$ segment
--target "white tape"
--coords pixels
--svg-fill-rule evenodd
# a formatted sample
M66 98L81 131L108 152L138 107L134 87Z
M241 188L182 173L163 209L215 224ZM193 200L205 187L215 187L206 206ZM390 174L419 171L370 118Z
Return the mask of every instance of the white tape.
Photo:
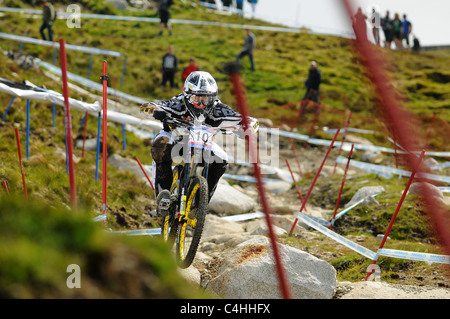
M379 249L377 252L378 255L383 256L412 260L430 262L437 263L450 264L450 256L447 255L443 255L424 253L407 251L387 249Z
M242 214L237 215L227 216L222 217L222 219L235 222L248 220L258 218L264 217L266 215L262 212L256 212L252 213Z
M297 218L307 225L315 229L320 232L339 243L356 252L372 260L377 260L378 256L377 254L368 249L345 238L325 227L310 217L312 216L305 215L301 213L298 213Z
M438 187L440 191L441 190L442 193L450 193L450 187Z
M357 167L361 169L376 173L390 178L390 173L409 177L412 173L409 171L403 170L375 164L365 163L353 160L350 163L350 165ZM450 177L432 174L425 173L421 173L416 175L417 176L450 184ZM342 157L338 155L337 162L342 164L347 163L347 158Z
M53 47L59 49L59 42L55 42L49 41L28 37L0 32L0 38L17 41L24 43L28 43L41 45ZM91 54L100 55L105 55L118 57L124 55L123 53L116 51L100 49L92 47L88 47L68 44L65 44L65 48L69 50L77 51Z
M122 234L130 236L149 235L157 235L161 234L161 229L159 228L156 228L152 229L143 229L135 230L117 231L113 231L113 233L118 234Z
M332 223L334 226L334 222L345 214L349 211L363 202L364 202L365 198L364 198L359 201L345 209L335 216L335 218L331 221L331 225ZM379 195L380 194L374 194L374 195L369 196L373 198Z

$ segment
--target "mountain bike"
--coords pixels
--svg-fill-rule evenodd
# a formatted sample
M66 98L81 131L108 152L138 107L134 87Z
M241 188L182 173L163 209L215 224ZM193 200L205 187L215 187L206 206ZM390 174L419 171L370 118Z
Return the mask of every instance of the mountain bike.
M161 229L162 238L172 247L175 242L176 259L178 264L182 269L190 266L195 256L202 234L209 203L209 190L207 179L213 144L212 140L214 135L221 131L226 134L225 129L209 127L204 123L204 119L193 123L181 119L167 118L165 121L176 135L177 146L182 150L183 164L179 164L174 167L172 184L170 190L171 195L168 215L163 218Z

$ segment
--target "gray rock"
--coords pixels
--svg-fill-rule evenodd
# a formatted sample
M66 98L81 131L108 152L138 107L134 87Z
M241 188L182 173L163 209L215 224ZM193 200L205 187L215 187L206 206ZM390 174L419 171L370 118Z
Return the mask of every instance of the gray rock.
M218 184L215 192L209 204L209 209L217 213L223 214L227 214L231 215L240 214L251 211L256 205L255 200L241 192L236 189L228 184L225 180L221 179Z
M209 282L207 289L224 298L235 299L276 299L281 298L280 288L272 251L268 237L258 236L253 239L240 244L225 257L225 262L219 270L218 276ZM287 280L293 298L302 299L331 299L335 293L336 283L336 270L326 262L307 253L286 245L279 244L281 257L286 273Z
M380 186L365 186L367 187L363 187L357 191L350 201L344 206L346 208L350 206L363 199L365 199L373 195L381 193L385 191L384 187ZM376 201L373 201L369 198L367 202L365 202L366 204L377 203Z

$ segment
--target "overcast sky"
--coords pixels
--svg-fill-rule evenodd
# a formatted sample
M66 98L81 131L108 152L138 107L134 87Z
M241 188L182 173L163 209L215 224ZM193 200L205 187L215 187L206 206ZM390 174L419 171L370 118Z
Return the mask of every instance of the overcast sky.
M305 26L317 32L333 34L344 34L352 31L351 26L348 22L347 14L343 7L341 0L258 0L255 17L293 27L298 27ZM359 5L368 15L375 6L380 12L383 17L388 9L391 13L391 17L397 12L401 16L406 13L413 26L413 32L420 41L421 45L450 45L450 0L353 0L352 3L356 10ZM245 0L245 11L251 10L249 4Z

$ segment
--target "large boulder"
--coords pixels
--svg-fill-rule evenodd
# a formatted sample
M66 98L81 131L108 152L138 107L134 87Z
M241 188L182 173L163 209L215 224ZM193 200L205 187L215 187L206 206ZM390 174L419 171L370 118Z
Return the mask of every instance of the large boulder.
M231 186L225 180L221 179L218 184L215 192L211 199L209 205L209 209L217 213L231 215L240 214L251 211L256 205L255 200Z
M416 183L412 183L409 189L409 193L422 195L423 190L422 187L428 187L429 193L436 201L440 202L445 205L450 205L450 197L445 196L439 188L429 183L421 182L414 182Z
M258 236L240 244L225 256L224 262L218 271L218 275L208 283L207 289L224 298L233 299L269 299L282 298L276 268L270 243L268 238L263 236ZM298 249L286 245L278 244L289 287L293 298L302 299L331 299L335 293L336 283L336 270L326 262Z

